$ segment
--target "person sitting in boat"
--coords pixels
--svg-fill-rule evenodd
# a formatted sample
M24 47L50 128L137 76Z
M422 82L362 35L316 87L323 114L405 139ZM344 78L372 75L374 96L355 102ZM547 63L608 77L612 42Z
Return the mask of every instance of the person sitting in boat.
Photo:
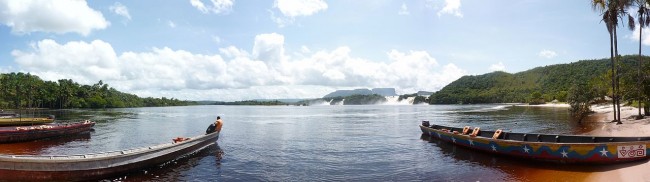
M221 128L222 128L223 122L220 117L221 116L217 116L217 120L208 127L206 131L206 134L208 134L212 133L216 131L216 132L220 132Z
M216 127L216 131L219 132L220 132L223 124L223 122L220 117L221 116L218 116L216 122L215 121Z

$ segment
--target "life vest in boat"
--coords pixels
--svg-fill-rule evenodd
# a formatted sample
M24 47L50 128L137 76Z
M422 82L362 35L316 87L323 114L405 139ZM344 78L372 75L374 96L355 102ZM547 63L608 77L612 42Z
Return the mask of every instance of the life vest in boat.
M212 133L216 131L216 127L214 123L210 125L209 126L206 130L206 134L208 134Z

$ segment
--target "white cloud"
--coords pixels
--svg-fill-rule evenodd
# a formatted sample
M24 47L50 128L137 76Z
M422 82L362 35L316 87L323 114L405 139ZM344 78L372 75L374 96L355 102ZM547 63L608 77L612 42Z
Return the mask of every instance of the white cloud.
M19 0L17 1L0 1L0 23L4 24L11 27L13 33L20 34L35 32L51 32L61 34L71 32L75 32L85 36L94 30L104 29L111 24L103 17L102 13L89 7L86 1L74 0L59 0L55 1L47 0Z
M311 53L311 51L307 46L303 45L302 47L301 45L301 52L304 53Z
M120 3L119 2L115 2L112 6L109 7L109 10L113 12L118 15L122 16L128 19L129 20L131 20L131 17L128 11L128 8Z
M650 45L650 30L649 28L645 28L643 29L642 40L642 44L645 45ZM636 26L632 33L628 36L631 40L638 41L639 41L640 26Z
M206 14L211 12L215 14L227 14L231 12L234 4L234 0L211 0L209 1L213 4L210 6L211 5L206 6L201 0L190 0L190 4L194 7L196 8L203 13Z
M404 2L401 6L400 10L398 11L398 15L408 15L411 13L408 10L408 8L406 4Z
M216 44L220 44L222 41L221 37L214 35L213 34L212 39Z
M15 50L11 53L15 58L16 63L26 68L30 72L38 73L38 75L53 80L69 78L82 83L91 83L102 79L107 80L119 79L121 72L116 54L111 45L100 40L96 40L89 43L83 42L71 42L61 45L53 40L45 39L35 44L33 52L26 52Z
M413 93L420 90L436 91L467 73L453 64L439 65L438 61L424 51L405 51L391 50L386 53L387 61L374 61L351 56L352 49L344 46L331 50L307 51L298 50L307 55L297 58L288 57L284 46L284 36L274 33L257 35L251 52L232 46L219 49L220 54L208 55L198 54L182 50L175 50L165 47L143 52L125 52L118 55L109 43L99 40L90 42L74 41L63 44L47 39L35 43L32 50L15 50L11 53L20 69L30 72L46 80L55 80L69 78L83 84L93 84L100 80L119 90L144 96L162 96L198 100L210 99L215 100L236 100L262 98L316 98L341 87L369 88L378 87L393 87L404 93Z
M168 26L172 28L175 28L176 26L176 25L173 21L169 20L168 22Z
M233 46L231 46L224 48L220 48L220 53L227 57L231 58L242 57L249 57L250 55L250 54L243 50L237 48Z
M256 36L252 52L253 58L267 62L279 62L284 60L285 51L283 46L284 44L284 36L276 33L272 33L270 34L261 34Z
M290 17L305 16L309 16L314 14L322 10L326 10L329 6L322 0L276 0L273 7L279 9L281 13L285 16Z
M538 56L544 58L551 59L557 56L557 53L555 51L549 50L543 50L538 53Z
M506 70L505 65L501 62L499 62L499 63L491 65L489 68L490 71L504 71Z
M322 0L275 0L273 7L277 9L283 16L275 16L275 13L272 11L270 11L271 15L271 19L275 22L281 27L288 25L293 23L296 17L305 16L310 16L320 11L325 11L328 7L327 3Z
M447 14L454 15L454 16L462 18L463 16L463 15L460 9L461 5L461 1L459 0L445 0L445 5L441 10L437 12L437 14L439 17L443 15L443 14Z

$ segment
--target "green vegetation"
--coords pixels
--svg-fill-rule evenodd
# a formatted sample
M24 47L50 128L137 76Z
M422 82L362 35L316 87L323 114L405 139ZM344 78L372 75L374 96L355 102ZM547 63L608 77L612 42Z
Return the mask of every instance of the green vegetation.
M543 97L542 99L542 94L538 91L536 91L532 93L529 99L529 105L536 105L545 104L545 101Z
M343 102L344 105L369 105L374 104L383 103L387 101L385 97L377 94L365 95L364 95L357 94L348 96L342 97L343 96L330 97L326 97L317 99L303 100L295 103L296 105L305 106L311 105L314 104L320 104L324 102L329 102L333 104L338 104L342 102Z
M513 74L502 72L494 72L482 75L472 76L464 76L457 80L449 84L439 91L432 94L429 100L431 104L466 104L489 103L508 103L512 102L525 103L532 101L532 93L539 92L540 97L535 93L535 97L548 101L557 100L564 103L568 100L569 90L574 84L593 82L592 86L596 87L597 93L602 94L607 94L612 92L607 87L611 80L608 81L605 76L612 73L607 71L611 63L608 59L601 59L599 60L584 60L567 64L562 64L540 67L525 71ZM620 56L621 64L621 86L621 90L624 100L631 100L636 98L629 94L636 93L636 73L630 70L635 70L638 61L636 56ZM650 75L650 69L645 68L644 75ZM647 100L649 94L646 88L644 95ZM647 81L642 85L649 85ZM644 65L648 68L648 63ZM649 57L643 57L645 60Z
M410 97L415 97L413 102L414 106L416 104L426 103L429 103L428 98L423 96L420 96L416 93L412 93L414 94L407 94L401 95L398 97L398 101L401 101Z
M0 108L14 109L25 108L49 108L54 109L77 108L112 108L135 107L172 106L189 105L195 103L187 101L181 101L177 99L159 98L141 98L135 95L120 92L112 88L100 81L96 84L92 85L81 85L69 79L62 79L57 82L49 81L44 81L35 75L20 73L9 73L5 74L0 74Z
M345 101L344 104L347 105L363 105L372 104L383 103L387 101L385 97L377 94L374 94L370 95L353 95L344 97Z
M248 100L246 101L242 101L228 102L218 101L212 104L213 105L262 105L266 106L283 105L291 105L288 103L282 102L277 100L271 101L260 101L252 100Z
M568 102L571 106L570 109L573 117L580 123L584 117L591 113L590 107L594 99L598 97L598 92L595 86L584 83L579 83L574 85L570 88L568 98Z

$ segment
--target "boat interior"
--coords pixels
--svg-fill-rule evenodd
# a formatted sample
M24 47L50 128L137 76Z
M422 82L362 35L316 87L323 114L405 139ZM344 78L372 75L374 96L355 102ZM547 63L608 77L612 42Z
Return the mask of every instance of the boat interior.
M523 133L507 132L503 131L496 139L505 140L510 140L532 142L566 143L596 143L619 142L647 141L650 141L650 136L638 137L616 137L596 136L574 135L555 135L547 134L527 133ZM433 129L442 130L457 134L459 135L463 134L463 128L452 127L437 125L431 125L427 122L422 121L422 125ZM495 131L489 131L479 130L476 136L479 137L493 138Z

